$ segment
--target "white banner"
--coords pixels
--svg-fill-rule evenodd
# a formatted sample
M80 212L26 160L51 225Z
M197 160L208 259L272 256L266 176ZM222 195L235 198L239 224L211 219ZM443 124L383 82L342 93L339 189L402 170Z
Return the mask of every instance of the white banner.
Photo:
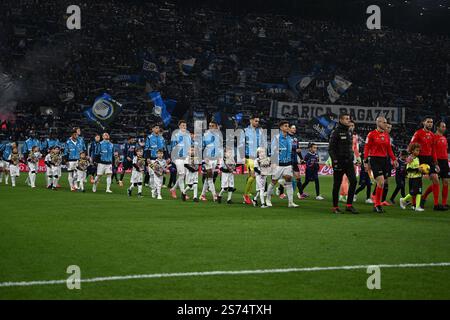
M311 120L316 117L319 117L325 114L333 114L338 115L345 112L350 114L351 118L360 123L373 123L378 116L384 116L394 124L405 123L405 108L395 107L365 107L361 106L339 105L312 104L310 103L295 103L272 100L271 109L271 117L278 119L296 119Z

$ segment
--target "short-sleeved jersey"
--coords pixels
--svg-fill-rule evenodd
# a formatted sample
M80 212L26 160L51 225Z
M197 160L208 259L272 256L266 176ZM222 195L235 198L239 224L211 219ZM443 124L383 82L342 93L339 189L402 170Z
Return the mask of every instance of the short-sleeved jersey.
M366 159L369 157L384 157L389 156L393 161L396 160L395 156L393 153L391 145L390 138L389 134L385 132L381 132L377 130L372 130L368 135L366 139L364 150L364 158Z
M448 158L448 142L446 136L437 134L435 134L434 137L434 148L436 156L437 159L442 160L447 160Z
M422 156L433 156L433 159L436 160L436 156L433 150L434 136L433 132L429 131L427 131L422 128L422 129L417 130L412 138L410 143L417 143L421 146L419 155Z

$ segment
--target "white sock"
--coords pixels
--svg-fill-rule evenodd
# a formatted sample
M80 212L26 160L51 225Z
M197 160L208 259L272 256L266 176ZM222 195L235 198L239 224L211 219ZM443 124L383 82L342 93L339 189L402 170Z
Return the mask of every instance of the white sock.
M293 187L291 182L286 182L285 185L284 185L288 200L288 204L292 204L293 202Z
M220 198L221 197L225 191L225 190L226 189L222 188L219 193Z
M193 183L193 196L194 198L198 198L198 186L196 182L194 185Z
M205 182L204 182L201 195L204 196L206 195L208 185L208 181L206 179Z
M79 188L82 190L84 190L84 180L80 180L79 183Z
M265 204L265 202L264 191L258 191L261 204L261 205Z
M214 183L213 178L208 178L208 182L211 193L212 191L213 196L216 196L215 186Z
M149 177L149 185L152 193L155 193L156 189L154 176L152 173Z
M269 200L270 202L271 198L273 192L274 186L271 182L268 186L267 195L267 200Z
M8 172L6 172L5 175L5 184L8 184L9 176L10 176Z
M31 173L31 172L29 173L30 179L31 187L35 187L36 175L36 173Z
M4 173L2 170L0 173L0 182L4 181L3 180Z
M230 201L232 197L233 192L232 191L228 191L228 196L227 201Z
M15 184L16 180L16 177L15 176L11 176L11 182L13 187L15 187L16 183Z
M97 185L99 180L101 176L96 175L94 180L94 184Z
M110 186L111 186L112 179L111 175L108 175L106 180L107 184L107 190L110 190Z
M161 196L161 187L157 187L156 193L157 191L157 196Z
M73 172L68 172L68 181L71 188L75 187L73 185Z
M128 189L131 190L133 190L134 186L133 182Z
M182 176L180 176L178 180L179 187L181 192L184 193L185 193L184 175Z
M54 175L53 180L53 186L56 187L58 185L59 177L55 177Z
M142 185L138 185L138 193L142 193Z

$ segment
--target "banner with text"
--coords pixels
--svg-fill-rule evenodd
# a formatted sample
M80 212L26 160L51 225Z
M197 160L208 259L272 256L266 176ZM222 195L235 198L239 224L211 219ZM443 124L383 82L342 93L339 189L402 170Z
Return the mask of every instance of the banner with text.
M284 102L272 100L270 114L272 118L281 119L298 119L309 120L326 115L333 115L337 116L341 113L345 112L350 114L351 118L360 123L373 123L378 116L384 116L394 124L405 123L405 108L399 107L365 107L361 106L339 105L314 104L310 103L301 103Z

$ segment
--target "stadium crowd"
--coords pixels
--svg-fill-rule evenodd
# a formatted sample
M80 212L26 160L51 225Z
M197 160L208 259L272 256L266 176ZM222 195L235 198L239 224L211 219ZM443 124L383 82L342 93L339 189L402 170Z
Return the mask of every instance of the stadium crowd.
M84 2L80 4L83 19L81 30L66 30L66 2L58 1L24 0L1 3L0 63L3 81L14 85L14 93L1 97L1 113L0 140L25 140L30 129L42 136L53 130L62 138L69 134L67 128L78 126L91 136L95 131L81 113L101 92L108 92L124 104L123 111L110 129L112 139L124 141L129 134L144 137L151 123L157 121L146 93L150 91L160 91L162 96L178 101L167 129L175 128L177 119L186 119L190 127L195 116L202 116L208 119L220 112L222 119L230 119L242 111L244 119L257 112L267 125L272 125L280 119L270 119L270 100L330 104L326 86L336 74L352 81L350 89L338 100L339 104L370 106L406 107L406 124L394 125L395 141L404 149L408 142L404 133L412 133L425 113L444 121L448 112L447 91L448 78L447 55L450 50L448 37L440 35L426 35L383 27L381 31L369 31L363 26L346 26L327 21L304 20L294 17L271 14L237 14L206 7L191 8L172 4L166 1L153 1L136 4L118 1L98 2ZM286 85L292 73L315 74L313 82L298 94L288 86L279 90L270 89L267 84ZM289 119L297 123L301 141L324 140L313 132L308 121ZM184 72L181 62L195 58L192 70ZM373 125L357 124L362 137L372 129ZM242 126L245 122L233 121L227 125Z

